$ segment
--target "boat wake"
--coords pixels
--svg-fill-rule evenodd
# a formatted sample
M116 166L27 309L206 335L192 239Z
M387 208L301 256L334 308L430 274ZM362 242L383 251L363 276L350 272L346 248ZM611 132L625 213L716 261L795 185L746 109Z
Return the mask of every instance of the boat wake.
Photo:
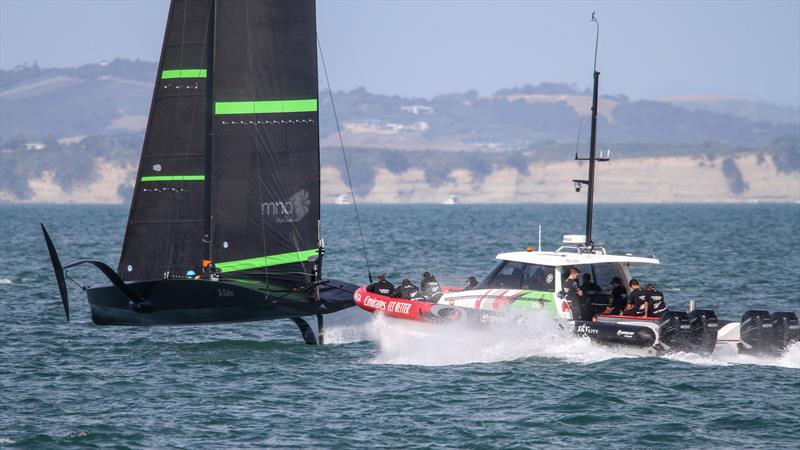
M615 348L597 345L586 338L581 338L562 328L546 313L535 312L524 316L524 326L496 326L489 329L475 329L457 324L443 324L436 326L429 324L388 318L382 315L376 315L366 328L368 338L378 344L378 352L371 362L377 364L388 364L438 366L478 363L489 363L535 357L560 359L570 362L587 364L615 358L637 356L625 353ZM646 354L642 349L639 354Z
M744 364L782 367L787 368L800 369L800 342L794 342L781 356L759 355L751 355L739 354L733 347L719 347L710 355L704 355L681 352L673 354L664 355L665 358L673 360L697 365L722 366Z
M508 361L526 358L546 358L581 364L590 364L617 358L656 357L654 350L629 347L613 347L599 344L564 329L546 313L538 312L526 314L522 326L496 326L489 329L476 329L457 324L443 324L435 326L425 323L394 319L381 315L374 315L363 329L367 339L376 343L378 347L377 354L369 361L374 364L440 366ZM695 365L720 366L748 364L794 368L800 369L800 343L794 343L782 356L767 356L739 355L735 349L720 347L711 355L702 355L682 352L663 355L666 359Z

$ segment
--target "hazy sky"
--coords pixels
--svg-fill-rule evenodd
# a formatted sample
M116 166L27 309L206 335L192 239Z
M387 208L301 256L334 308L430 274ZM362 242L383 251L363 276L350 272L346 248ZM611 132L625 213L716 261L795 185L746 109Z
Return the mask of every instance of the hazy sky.
M322 0L318 2L318 28L334 89L349 89L360 86L377 93L429 97L437 94L475 89L486 95L500 88L545 81L576 83L583 87L590 85L595 30L588 18L596 9L601 25L599 62L602 93L624 93L634 98L659 98L668 96L707 95L734 96L800 107L800 1L716 2L599 2L477 1L358 1ZM0 0L0 67L7 69L36 60L40 66L73 66L120 57L157 61L169 2L165 0L110 0L106 1Z

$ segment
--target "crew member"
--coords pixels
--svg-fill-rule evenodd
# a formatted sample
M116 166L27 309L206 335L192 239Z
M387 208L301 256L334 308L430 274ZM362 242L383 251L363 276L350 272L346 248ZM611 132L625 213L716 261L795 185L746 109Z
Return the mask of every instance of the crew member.
M378 277L378 281L374 283L367 286L366 291L376 293L385 296L389 296L395 289L394 285L391 282L387 281L384 274L380 274Z
M617 315L622 314L628 301L628 296L627 291L624 287L620 278L615 276L612 280L612 290L610 300L610 305L603 314L610 314Z
M427 285L431 280L432 275L430 272L426 271L423 274L422 279L420 285L420 289L424 291L425 290Z
M648 308L649 316L654 317L661 317L668 309L664 300L663 294L655 288L655 287L652 283L648 283L646 287L646 292L648 300Z
M471 290L476 288L478 284L478 283L477 279L473 276L469 276L467 280L467 284L463 290Z
M569 270L569 274L562 284L563 294L573 312L573 318L575 319L584 320L584 309L581 301L584 295L579 286L578 279L580 272L576 267L571 267Z
M587 273L582 275L582 279L583 281L580 287L584 294L587 298L593 295L596 295L602 292L599 286L591 281L591 274Z
M414 300L419 300L424 299L419 289L411 283L409 279L404 279L399 287L393 292L391 296L397 298L409 299Z
M638 280L632 278L629 283L631 290L628 295L628 302L623 313L626 316L635 316L640 317L648 315L648 306L647 295L640 287Z
M431 301L436 302L443 294L440 286L435 276L431 275L425 287L422 291L422 293L425 297Z

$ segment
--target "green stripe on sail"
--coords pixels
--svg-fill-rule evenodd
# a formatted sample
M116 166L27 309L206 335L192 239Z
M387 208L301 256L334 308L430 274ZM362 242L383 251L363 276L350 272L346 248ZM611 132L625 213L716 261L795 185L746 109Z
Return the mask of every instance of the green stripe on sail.
M171 181L203 181L206 177L203 175L175 175L173 176L145 176L141 178L141 182L148 182Z
M308 250L271 255L241 260L215 263L216 268L223 272L230 272L267 267L292 263L303 262L314 256L318 256L318 249Z
M163 79L190 78L207 78L207 69L176 69L174 70L163 70L161 77Z
M282 100L260 101L228 102L215 102L215 115L242 114L261 114L284 113L311 112L318 111L317 99L301 99L297 100Z

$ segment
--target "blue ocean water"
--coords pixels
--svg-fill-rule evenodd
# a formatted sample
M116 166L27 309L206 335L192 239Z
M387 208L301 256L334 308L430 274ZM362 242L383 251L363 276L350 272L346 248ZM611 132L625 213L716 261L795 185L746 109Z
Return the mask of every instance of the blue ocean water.
M443 328L434 330L349 310L351 324L331 325L327 345L315 348L304 345L292 323L275 322L189 327L98 327L91 323L84 293L72 285L72 323L65 322L38 223L45 222L64 261L85 257L117 263L128 210L121 206L0 206L0 446L37 448L150 447L337 447L496 448L583 447L638 448L732 447L797 448L800 437L800 345L778 358L755 358L732 354L649 356L601 346L562 333L546 318L535 329L481 333ZM663 289L668 304L679 309L691 298L725 318L735 319L748 308L800 312L800 205L598 205L595 217L595 236L612 251L659 257L663 265L634 275ZM537 244L537 225L542 224L544 248L554 248L564 233L582 233L584 216L581 206L523 205L412 205L394 206L362 205L360 211L371 269L396 281L429 270L446 284L460 286L470 274L480 277L491 268L495 254ZM328 250L325 263L327 276L365 283L367 271L351 206L323 207L323 231ZM93 271L80 269L70 274L84 283L102 281Z

